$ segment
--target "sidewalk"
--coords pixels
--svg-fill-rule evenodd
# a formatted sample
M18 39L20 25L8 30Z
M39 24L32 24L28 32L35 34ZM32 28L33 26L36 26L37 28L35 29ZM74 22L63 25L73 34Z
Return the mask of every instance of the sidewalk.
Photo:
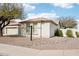
M38 52L39 54L39 50L27 48L23 47L15 46L4 44L0 44L0 55L4 55L13 56L18 56L31 55L37 55Z
M78 56L79 54L79 49L67 50L40 50L28 48L17 46L10 45L4 44L0 44L0 55L7 56L64 56L62 55L67 56Z

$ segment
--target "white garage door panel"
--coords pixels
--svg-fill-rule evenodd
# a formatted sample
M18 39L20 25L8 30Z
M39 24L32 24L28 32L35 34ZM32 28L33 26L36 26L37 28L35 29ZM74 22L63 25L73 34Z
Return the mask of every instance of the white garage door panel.
M15 28L8 29L10 28L7 29L7 34L10 35L14 35L18 34L18 30Z

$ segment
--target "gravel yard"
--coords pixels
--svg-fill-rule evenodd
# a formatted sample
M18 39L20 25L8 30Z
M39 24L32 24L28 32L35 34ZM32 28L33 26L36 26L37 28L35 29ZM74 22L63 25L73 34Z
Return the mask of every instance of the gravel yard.
M59 50L64 49L79 49L79 38L73 38L61 37L57 37L47 38L49 39L45 38L47 39L43 38L41 39L37 38L33 38L33 41L30 41L30 38L22 37L0 37L0 43L8 44L13 45L21 46L30 48L39 49L45 50L49 50L56 49L54 50L59 49L57 50L61 49Z

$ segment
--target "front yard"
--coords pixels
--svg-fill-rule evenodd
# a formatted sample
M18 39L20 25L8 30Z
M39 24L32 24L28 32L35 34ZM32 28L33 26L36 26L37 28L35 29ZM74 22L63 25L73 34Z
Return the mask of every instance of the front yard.
M50 49L48 50L55 49L79 49L79 38L74 38L60 37L53 37L49 39L41 38L43 39L37 38L33 38L33 41L30 41L30 38L22 37L0 37L0 43L8 44L13 45L21 46L30 48L39 49L47 50Z

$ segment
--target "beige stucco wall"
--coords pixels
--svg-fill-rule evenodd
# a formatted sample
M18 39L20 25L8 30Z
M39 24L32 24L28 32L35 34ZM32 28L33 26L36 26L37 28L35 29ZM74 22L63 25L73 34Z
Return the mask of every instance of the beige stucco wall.
M41 28L43 29L41 30L40 28L40 36L44 38L49 38L50 36L50 23L42 23Z
M34 38L35 37L39 37L37 38L44 37L48 37L49 36L48 32L49 34L49 24L47 23L42 23L44 24L38 23L35 25L34 32L32 32ZM30 34L28 34L26 30L26 25L28 24L24 23L22 24L21 25L21 35L24 36L30 36ZM29 24L33 26L33 23L31 23ZM29 30L30 30L30 29L29 28Z
M32 33L34 33L33 36L35 37L39 37L40 39L41 34L40 36L41 32L40 33L41 29L41 23L37 23L37 25L36 25L34 30L36 30Z
M24 23L23 24L22 23L20 27L21 35L22 36L26 36L26 24Z
M50 37L53 37L55 33L55 31L58 30L56 29L60 27L57 25L52 24L54 23L50 23Z
M57 26L49 22L48 23L42 22L44 23L39 23L35 24L34 30L33 34L32 32L33 37L44 38L49 38L55 35L54 34L54 33L57 28ZM26 25L28 24L25 23L21 24L21 35L24 36L30 36L30 34L27 34L26 27ZM31 23L29 24L33 26L34 23Z

